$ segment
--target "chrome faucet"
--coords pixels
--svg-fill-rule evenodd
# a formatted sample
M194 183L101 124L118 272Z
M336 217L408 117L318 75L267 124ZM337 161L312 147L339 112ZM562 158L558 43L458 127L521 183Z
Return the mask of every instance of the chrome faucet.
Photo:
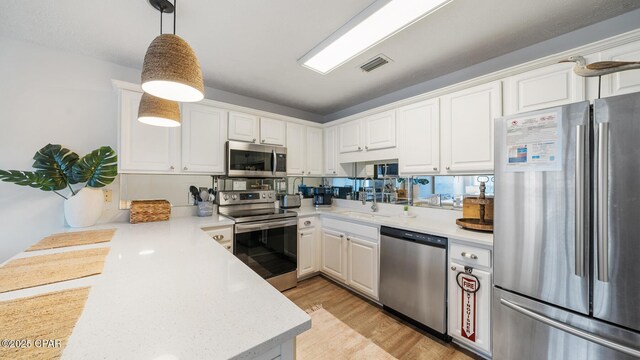
M300 198L303 198L303 194L301 192L297 191L296 192L296 188L295 185L297 180L300 179L302 182L302 177L296 177L295 179L294 177L293 184L293 192L299 194Z
M373 178L369 177L365 177L363 180L363 188L364 186L364 181L367 181L365 180L369 179L371 180L373 184L372 189L373 187L373 202L371 206L371 208L372 212L376 212L378 209L377 202L376 198L377 198L375 183L375 181ZM363 206L366 202L366 196L362 196L362 200Z

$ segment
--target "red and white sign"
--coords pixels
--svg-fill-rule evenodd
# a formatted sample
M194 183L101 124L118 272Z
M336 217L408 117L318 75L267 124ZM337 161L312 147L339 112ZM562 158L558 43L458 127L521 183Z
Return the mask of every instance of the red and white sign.
M462 329L461 333L463 337L475 343L476 335L476 290L478 286L478 282L476 278L471 276L461 275L461 284L463 289L462 294L462 323L461 327Z

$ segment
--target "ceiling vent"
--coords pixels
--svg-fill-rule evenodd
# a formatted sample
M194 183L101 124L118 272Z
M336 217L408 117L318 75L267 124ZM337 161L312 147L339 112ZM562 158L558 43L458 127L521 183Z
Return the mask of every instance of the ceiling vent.
M370 72L392 61L390 58L382 54L380 54L375 57L369 60L362 65L360 67L362 71L366 72Z

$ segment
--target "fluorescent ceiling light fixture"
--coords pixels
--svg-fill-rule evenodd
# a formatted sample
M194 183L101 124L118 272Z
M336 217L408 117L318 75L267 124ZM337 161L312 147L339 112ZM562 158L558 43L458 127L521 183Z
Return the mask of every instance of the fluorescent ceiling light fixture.
M409 26L447 4L453 0L378 0L355 17L328 38L313 49L298 61L304 66L322 74L326 74L353 58Z

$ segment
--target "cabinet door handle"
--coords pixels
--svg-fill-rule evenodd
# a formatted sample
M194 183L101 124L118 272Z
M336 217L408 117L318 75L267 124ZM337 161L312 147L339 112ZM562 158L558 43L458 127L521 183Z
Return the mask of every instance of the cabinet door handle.
M312 223L309 221L305 221L304 224L306 226L308 226Z
M439 169L436 167L434 167L433 170L436 171Z
M343 238L345 236L341 234L340 237L341 238Z
M333 174L336 174L336 171L333 171Z
M368 150L368 146L365 146L365 150Z
M261 143L265 143L265 142L264 138L262 141L261 139Z
M448 166L447 165L446 170L450 170L450 166Z
M351 240L350 237L347 237L347 241L350 241Z
M170 166L170 170L174 170L176 168L174 166Z
M255 137L252 141L254 144L256 141Z
M451 266L451 270L454 271L456 271L456 266Z
M214 240L219 241L224 239L224 236L222 235L214 235L213 238Z
M188 167L185 166L183 169L184 170L188 170Z
M478 256L474 254L465 252L462 252L461 255L463 257L475 260L479 259L478 258Z
M358 150L359 151L363 150L362 149L359 145Z

